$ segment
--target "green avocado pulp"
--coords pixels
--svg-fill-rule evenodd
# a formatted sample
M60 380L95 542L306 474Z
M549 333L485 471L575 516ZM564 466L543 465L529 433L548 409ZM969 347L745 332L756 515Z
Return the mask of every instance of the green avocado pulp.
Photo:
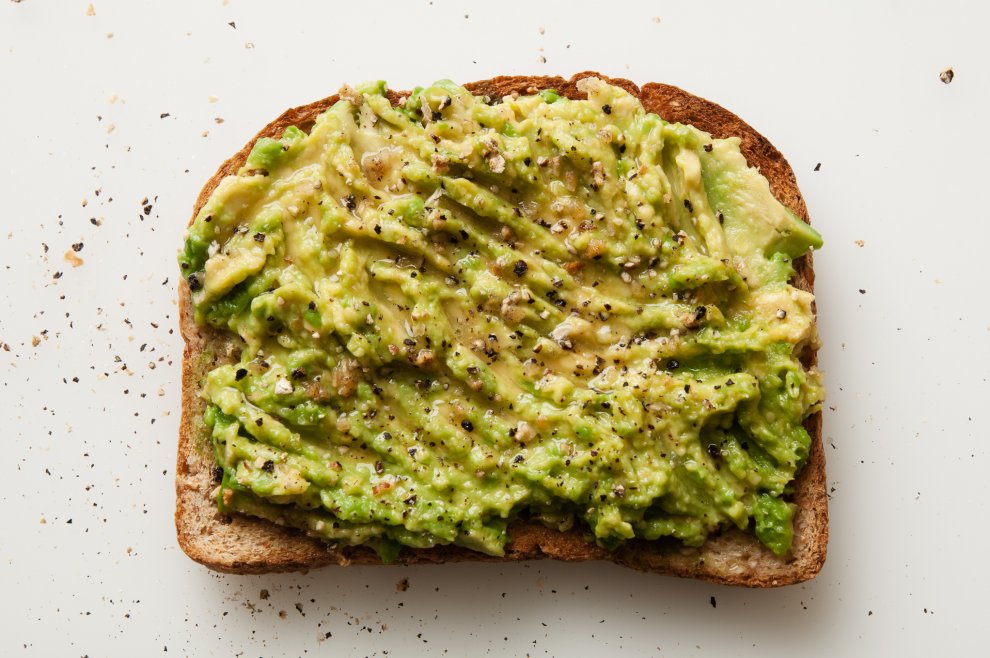
M817 341L810 294L790 286L792 260L821 245L820 236L775 199L760 172L747 166L736 138L723 140L645 112L637 98L594 77L578 83L588 100L569 100L549 91L492 102L446 80L416 91L393 107L380 81L342 90L341 99L317 118L309 133L289 126L279 139L260 138L240 171L223 179L193 222L179 261L191 290L196 320L244 339L237 363L214 368L200 384L215 458L223 473L216 495L221 510L250 514L297 527L334 545L370 544L388 562L403 548L454 544L493 555L503 555L510 521L523 517L563 530L576 526L609 550L632 538L672 537L696 547L720 527L748 528L777 555L787 556L792 539L791 485L809 452L810 439L801 422L820 407L824 391L818 371L804 367L796 355Z

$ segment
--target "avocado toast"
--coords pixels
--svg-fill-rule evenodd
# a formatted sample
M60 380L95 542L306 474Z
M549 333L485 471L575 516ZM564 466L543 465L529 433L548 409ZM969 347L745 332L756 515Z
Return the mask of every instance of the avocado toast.
M635 568L748 586L778 586L814 577L825 559L827 516L814 338L811 255L818 234L791 221L807 213L788 164L768 142L730 112L675 88L582 74L561 78L503 77L459 87L441 84L405 95L369 84L316 103L286 112L216 173L199 197L186 247L180 296L181 324L186 343L177 484L177 529L183 550L211 568L240 573L306 569L331 563L427 562L516 559L612 560ZM307 178L307 134L325 130L331 145L351 119L368 128L350 152L360 170L353 179ZM776 217L758 262L731 262L749 235L730 209L739 192L758 194L745 163L766 177L774 197L762 200L761 214ZM284 196L244 227L222 212L266 193L277 170L332 208L311 209ZM634 152L654 138L631 139L634 132L663 131L678 179L644 182L664 168L628 168ZM726 338L743 335L752 322L788 349L739 347L757 356L724 358ZM797 419L775 435L759 400L798 400L770 413ZM322 241L307 248L301 228L318 221ZM329 270L311 267L327 245L335 255ZM456 131L467 116L482 135L473 140ZM553 104L591 93L594 106ZM276 267L268 257L288 250L294 262ZM338 437L328 446L305 440L322 433ZM741 312L734 290L753 288ZM645 189L666 192L631 205ZM746 161L716 173L740 151ZM209 246L215 235L229 238L221 250ZM622 391L638 374L643 390ZM399 135L406 144L368 143ZM319 540L271 522L304 528ZM459 139L473 148L451 152ZM455 305L458 289L471 303ZM780 366L765 367L779 351ZM449 328L431 322L445 315ZM608 149L590 151L596 139Z

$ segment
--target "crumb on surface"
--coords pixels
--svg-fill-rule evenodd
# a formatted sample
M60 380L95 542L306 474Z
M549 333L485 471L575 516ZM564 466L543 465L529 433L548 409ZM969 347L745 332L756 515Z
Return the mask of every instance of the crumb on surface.
M64 256L64 260L70 263L74 267L78 267L84 264L84 260L78 256L75 250L71 249L65 252Z

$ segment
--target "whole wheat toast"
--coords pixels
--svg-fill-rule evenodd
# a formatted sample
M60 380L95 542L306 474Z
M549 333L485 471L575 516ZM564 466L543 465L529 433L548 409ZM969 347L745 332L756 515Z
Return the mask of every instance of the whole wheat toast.
M794 543L789 559L777 558L751 534L731 528L711 537L699 548L687 548L675 540L631 541L612 553L585 540L579 528L562 533L534 522L518 521L509 526L510 540L501 559L456 546L401 550L397 564L543 559L548 558L571 561L608 560L640 570L696 578L718 583L755 587L781 586L811 579L820 571L826 556L828 521L824 455L820 411L805 420L812 439L808 461L794 483ZM205 404L198 394L201 379L214 367L237 359L239 337L195 324L187 281L179 279L180 328L184 339L182 406L176 476L176 526L180 547L193 559L216 571L241 574L305 570L330 564L380 564L379 556L368 547L333 548L296 530L251 517L220 514L212 496L214 461L203 419ZM594 75L639 97L645 109L669 121L690 124L719 138L734 136L741 138L741 150L750 165L760 168L776 198L807 222L809 217L792 169L775 147L740 118L716 104L667 84L649 83L640 87L629 81L584 71L567 80L559 77L529 76L502 76L465 85L472 93L498 98L514 93L526 94L551 87L570 99L584 98L575 85L580 79ZM317 117L339 99L337 95L285 111L221 166L201 190L192 215L194 219L221 180L241 168L258 137L277 137L291 124L308 131ZM814 275L811 253L795 261L795 286L812 292ZM801 357L806 364L815 363L816 351L810 346ZM393 104L404 92L389 91Z

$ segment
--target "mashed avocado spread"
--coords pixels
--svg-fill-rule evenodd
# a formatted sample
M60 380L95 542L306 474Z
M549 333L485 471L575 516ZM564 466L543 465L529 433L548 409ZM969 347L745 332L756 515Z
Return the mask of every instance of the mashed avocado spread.
M645 112L637 98L594 77L578 83L588 100L568 100L549 90L527 96L486 99L444 80L391 105L382 81L345 89L308 131L288 126L279 139L260 138L239 172L223 179L196 217L179 258L198 322L242 338L238 362L214 368L200 384L218 473L218 507L289 524L336 545L369 544L387 562L402 548L454 544L493 555L503 555L509 522L524 517L564 531L573 525L610 550L628 539L672 537L696 547L721 527L750 528L776 555L787 556L792 540L791 484L807 457L811 440L801 421L821 406L821 375L798 360L804 346L817 344L811 294L790 286L793 259L822 244L819 235L774 198L764 177L747 165L736 138L721 139Z

